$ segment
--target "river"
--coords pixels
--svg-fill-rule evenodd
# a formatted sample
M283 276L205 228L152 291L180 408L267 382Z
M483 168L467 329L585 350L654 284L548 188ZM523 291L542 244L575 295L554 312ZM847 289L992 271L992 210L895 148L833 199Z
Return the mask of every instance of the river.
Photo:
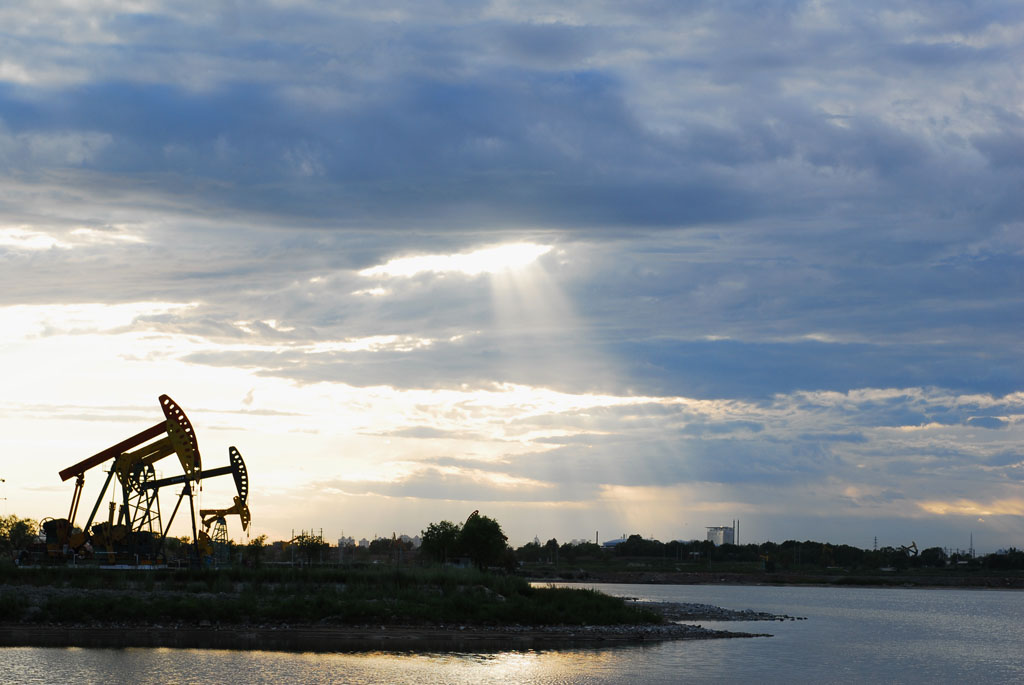
M1024 592L1007 590L721 586L594 585L606 593L657 601L695 602L805 617L804 621L701 623L709 627L770 634L774 637L657 643L648 645L562 651L510 651L491 653L328 653L246 652L217 650L0 648L0 680L15 683L117 682L148 683L280 683L533 683L568 685L591 683L749 683L779 681L806 683L921 682L1024 683Z

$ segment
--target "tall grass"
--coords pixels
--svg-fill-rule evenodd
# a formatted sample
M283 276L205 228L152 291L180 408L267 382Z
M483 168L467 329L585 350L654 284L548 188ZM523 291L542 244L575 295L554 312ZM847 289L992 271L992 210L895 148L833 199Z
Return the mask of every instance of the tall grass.
M0 577L0 617L7 621L27 620L72 623L121 621L147 624L169 622L271 623L276 622L357 624L364 623L521 625L606 625L662 622L661 616L626 605L623 601L591 590L532 586L521 578L491 574L467 569L429 568L390 569L368 568L269 568L254 569L186 570L159 569L147 571L54 568L26 569ZM17 585L60 588L59 592L28 593L44 599L35 603L19 600Z

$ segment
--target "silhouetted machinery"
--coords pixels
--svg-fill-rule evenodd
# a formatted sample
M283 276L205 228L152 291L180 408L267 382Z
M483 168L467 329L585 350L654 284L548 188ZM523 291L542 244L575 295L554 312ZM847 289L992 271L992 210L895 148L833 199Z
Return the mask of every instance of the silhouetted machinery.
M247 505L248 489L248 478L241 455L233 445L229 450L229 457L238 494L234 498L234 503L230 508L216 509L201 509L199 513L202 521L203 529L199 534L200 551L205 556L214 556L221 562L225 561L229 543L225 517L229 515L239 516L243 531L247 531L250 520L250 513Z
M244 531L248 528L250 513L246 502L249 488L247 471L240 452L233 446L229 448L229 462L227 466L204 470L195 433L184 411L167 395L160 395L159 400L165 420L90 457L61 471L59 475L63 481L75 477L75 487L67 519L47 519L41 524L46 537L48 557L57 558L74 555L93 556L108 563L157 563L163 559L166 537L183 501L187 498L191 520L194 557L197 562L210 549L208 529L211 524L220 525L214 532L227 542L225 515L239 515ZM217 510L200 510L205 530L197 529L193 486L203 480L229 474L233 476L237 492L232 508ZM103 487L84 526L80 529L74 525L84 485L86 471L110 463ZM172 513L165 526L162 521L159 500L160 489L176 485L183 485ZM182 470L180 475L157 479L154 464L171 455L176 455ZM95 522L96 516L115 475L120 489L120 498L113 492L105 522Z
M912 541L911 546L900 546L901 551L902 551L909 557L917 557L919 554L918 546L916 545L916 541Z

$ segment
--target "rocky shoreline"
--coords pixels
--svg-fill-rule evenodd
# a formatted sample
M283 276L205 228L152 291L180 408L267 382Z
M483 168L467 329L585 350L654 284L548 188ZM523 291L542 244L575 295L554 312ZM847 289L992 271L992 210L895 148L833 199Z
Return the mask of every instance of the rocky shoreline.
M667 620L675 622L680 621L787 621L806 620L805 617L797 617L781 614L774 614L766 612L756 612L752 610L732 610L708 604L630 600L633 605L657 611Z
M121 648L147 647L290 651L480 651L514 649L560 649L622 645L671 640L696 640L770 636L765 634L712 630L693 625L670 624L649 626L448 626L218 626L85 626L0 624L0 646Z
M35 622L24 617L18 622L0 620L0 646L121 648L144 647L290 651L483 651L513 649L552 649L589 648L675 640L697 640L771 636L767 634L711 629L681 621L759 621L796 619L760 612L731 610L705 604L662 602L644 602L630 600L634 605L659 612L667 623L648 625L567 625L545 626L517 625L343 625L325 621L314 625L285 623L275 624L216 624L206 620L198 623L57 623ZM26 589L35 600L49 592L64 593L65 589ZM93 590L88 593L100 600L109 598L109 592Z
M0 646L124 648L149 647L305 651L486 651L512 649L571 649L669 641L771 636L764 633L725 630L719 622L797 620L789 616L692 603L660 602L606 596L602 593L553 587L532 588L521 579L481 577L472 574L410 577L357 574L320 576L243 573L234 577L218 574L152 576L91 571L24 576L33 583L0 583ZM695 623L718 622L713 629Z

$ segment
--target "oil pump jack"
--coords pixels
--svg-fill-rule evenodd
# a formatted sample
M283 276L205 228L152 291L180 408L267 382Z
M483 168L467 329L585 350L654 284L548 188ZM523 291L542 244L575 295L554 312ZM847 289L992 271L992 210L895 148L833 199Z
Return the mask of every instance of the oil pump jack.
M248 494L248 475L242 456L235 447L229 447L229 465L204 471L194 429L185 413L167 394L158 397L164 420L61 471L59 475L64 482L75 477L75 485L68 517L64 519L46 519L42 525L47 541L48 557L59 558L74 555L92 555L113 564L118 560L140 563L156 563L164 557L164 545L171 525L184 499L188 499L195 561L200 558L200 532L197 528L193 486L205 479L229 474L233 476L238 494L235 498L235 505L220 514L237 513L247 529L250 516L246 502ZM84 485L86 471L110 463L103 487L83 528L76 528L75 522ZM175 507L165 526L162 522L159 501L160 488L182 484ZM154 464L172 454L177 456L182 469L181 475L157 479ZM94 523L104 497L116 475L120 488L120 506L116 503L117 493L112 494L106 521Z

